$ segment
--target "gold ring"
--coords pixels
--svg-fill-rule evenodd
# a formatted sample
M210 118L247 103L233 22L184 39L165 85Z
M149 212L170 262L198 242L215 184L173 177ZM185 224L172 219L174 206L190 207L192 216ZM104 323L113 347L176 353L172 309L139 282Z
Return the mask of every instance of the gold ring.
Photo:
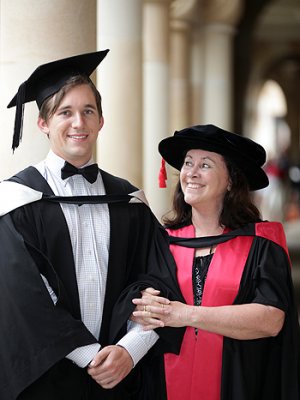
M162 304L162 308L164 308L164 304Z
M146 305L144 305L144 310L142 311L146 312L147 310L146 309Z

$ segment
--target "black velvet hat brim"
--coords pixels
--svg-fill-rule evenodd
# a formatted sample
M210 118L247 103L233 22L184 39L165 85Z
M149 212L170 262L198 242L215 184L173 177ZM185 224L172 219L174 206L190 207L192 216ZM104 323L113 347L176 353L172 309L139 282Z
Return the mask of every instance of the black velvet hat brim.
M187 128L180 131L176 131L174 136L162 140L159 144L159 151L166 162L179 171L183 164L184 158L188 150L195 149L201 149L217 153L227 157L233 161L241 170L244 174L248 182L250 190L257 190L268 186L269 182L268 178L262 167L266 160L266 156L265 151L262 146L249 139L236 134L225 131L212 125L198 126Z

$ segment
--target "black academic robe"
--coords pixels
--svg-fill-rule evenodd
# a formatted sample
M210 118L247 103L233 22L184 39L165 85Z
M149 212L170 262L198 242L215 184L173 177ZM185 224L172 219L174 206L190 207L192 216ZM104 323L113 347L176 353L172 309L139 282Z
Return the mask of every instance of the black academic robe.
M282 308L285 312L285 321L281 332L275 337L271 337L254 340L236 340L224 337L223 348L222 381L221 400L252 400L256 399L263 400L300 400L300 334L297 305L295 297L290 264L288 256L282 247L269 240L259 237L255 237L245 267L239 291L234 304L242 304L256 302L263 304L272 304L276 307ZM267 288L273 287L272 292Z
M0 308L1 327L0 346L0 400L15 400L20 394L20 399L43 399L90 398L87 394L91 387L96 385L97 398L118 400L138 399L143 382L142 362L138 365L126 379L113 390L103 390L90 378L85 370L77 367L63 357L77 347L97 342L81 321L78 292L71 243L66 222L59 204L39 201L19 208L0 218L0 235L1 239L0 258L0 293L1 297ZM123 289L139 278L139 273L146 274L163 266L166 243L163 238L163 230L147 206L142 203L135 204L119 203L109 204L110 222L110 249L106 292L99 343L103 346L113 343L109 336L109 329L113 306ZM30 167L10 179L49 195L53 194L51 188L35 168ZM101 171L104 184L107 194L127 194L137 190L129 182ZM180 299L180 292L170 273L166 275L165 294ZM55 307L39 274L45 276L59 298ZM178 352L180 345L180 333L175 342L167 339L157 346L168 347L167 343ZM115 341L126 331L123 327L115 337ZM52 392L53 382L57 383L57 392Z
M240 235L254 237L243 272L238 292L233 304L243 304L255 302L262 304L272 305L285 310L285 323L280 333L276 336L253 340L237 340L225 337L223 341L222 364L222 376L220 400L300 400L300 334L297 309L288 255L282 246L264 237L258 236L255 232L255 224L250 224L242 228L224 235L208 238L183 239L181 245L193 248L221 243ZM143 287L152 286L160 289L161 280L147 276L144 282L133 284L123 293L115 307L119 310L129 304L128 299L138 296L139 290ZM114 332L118 331L116 326L121 323L121 312L114 322ZM161 379L164 374L163 360L157 371ZM178 237L169 237L171 244L179 244ZM168 264L173 263L168 258ZM198 398L195 392L193 398ZM180 383L180 376L177 377Z

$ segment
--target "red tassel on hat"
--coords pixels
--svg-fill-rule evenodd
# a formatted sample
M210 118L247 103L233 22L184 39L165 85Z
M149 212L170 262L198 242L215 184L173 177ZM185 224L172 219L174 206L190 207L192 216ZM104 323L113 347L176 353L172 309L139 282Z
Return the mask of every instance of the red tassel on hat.
M161 188L165 188L167 187L166 182L167 178L167 174L165 166L165 161L162 157L161 165L159 173L159 187Z

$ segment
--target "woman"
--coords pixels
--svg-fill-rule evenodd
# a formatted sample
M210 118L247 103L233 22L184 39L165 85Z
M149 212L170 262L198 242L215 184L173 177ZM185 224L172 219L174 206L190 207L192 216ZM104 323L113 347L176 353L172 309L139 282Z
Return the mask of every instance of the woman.
M251 200L251 192L268 186L268 179L262 167L266 159L265 151L260 145L248 139L211 125L187 127L159 143L159 151L165 161L180 171L180 178L174 193L172 216L164 219L170 238L170 248L177 265L177 277L185 302L172 301L160 296L158 291L149 288L144 291L141 299L133 299L136 309L132 319L144 324L146 330L159 327L187 327L179 355L169 353L164 356L166 384L168 400L228 400L299 399L299 329L293 291L289 259L283 229L280 223L262 222L259 212Z

